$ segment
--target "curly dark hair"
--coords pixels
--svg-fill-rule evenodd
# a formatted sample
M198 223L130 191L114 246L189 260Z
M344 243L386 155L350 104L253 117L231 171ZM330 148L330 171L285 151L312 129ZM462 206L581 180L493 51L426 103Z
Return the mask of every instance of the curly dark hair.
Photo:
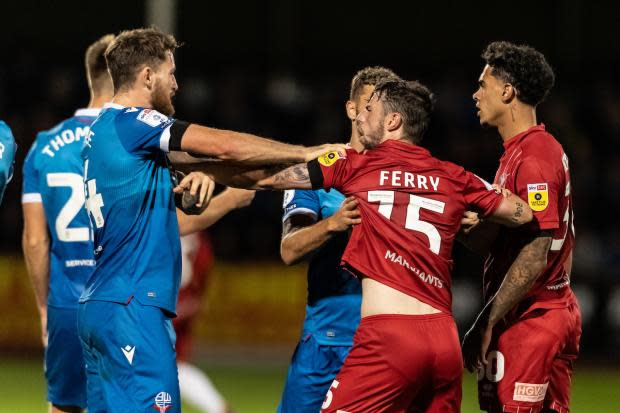
M383 103L386 113L393 112L399 113L403 119L405 135L414 143L420 143L430 124L431 115L434 105L435 99L433 94L428 87L417 81L409 81L401 80L387 79L378 83L375 87L375 92Z
M504 41L497 41L489 44L482 53L482 57L492 69L492 74L515 87L518 99L529 105L536 106L544 100L554 85L555 77L553 70L542 53L527 45L518 45Z
M379 66L373 66L371 67L366 67L358 71L352 79L350 91L350 100L354 101L360 96L363 86L369 85L370 86L374 86L379 82L386 79L397 80L401 78L390 69Z
M121 32L116 38L108 47L105 53L105 57L107 64L113 83L115 92L129 85L135 81L137 73L145 66L149 65L156 69L161 63L165 61L167 52L174 52L180 45L172 35L166 34L155 28L142 28Z

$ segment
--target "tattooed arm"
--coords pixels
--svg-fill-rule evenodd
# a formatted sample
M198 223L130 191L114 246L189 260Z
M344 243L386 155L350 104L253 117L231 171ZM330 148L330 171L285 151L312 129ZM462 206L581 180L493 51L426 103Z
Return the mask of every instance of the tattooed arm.
M547 266L547 254L553 238L545 233L540 233L522 248L519 254L509 269L500 287L495 295L487 304L478 317L476 321L465 337L463 343L463 353L466 367L471 371L476 367L487 364L486 356L491 339L494 326L524 298L536 280Z
M504 198L499 206L489 218L489 221L501 224L510 227L516 227L530 222L533 218L532 211L528 204L516 195L506 191L504 194Z

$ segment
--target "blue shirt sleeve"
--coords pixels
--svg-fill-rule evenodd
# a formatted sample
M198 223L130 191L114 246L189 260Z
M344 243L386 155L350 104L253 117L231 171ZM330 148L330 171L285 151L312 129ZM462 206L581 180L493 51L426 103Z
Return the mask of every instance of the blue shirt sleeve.
M122 112L116 119L116 126L119 138L123 146L128 152L141 157L161 151L169 152L170 126L174 123L175 119L166 116L152 109L132 108L126 108Z
M10 127L4 122L0 120L0 201L1 203L5 188L12 178L14 157L16 150L16 145Z
M39 187L39 172L36 168L35 163L37 148L37 140L35 140L28 153L25 159L22 171L23 172L22 195L22 202L40 202L41 196L41 190Z
M284 192L283 207L284 211L282 219L283 222L291 216L298 214L303 214L312 216L316 222L319 218L321 207L318 196L314 190L288 190Z

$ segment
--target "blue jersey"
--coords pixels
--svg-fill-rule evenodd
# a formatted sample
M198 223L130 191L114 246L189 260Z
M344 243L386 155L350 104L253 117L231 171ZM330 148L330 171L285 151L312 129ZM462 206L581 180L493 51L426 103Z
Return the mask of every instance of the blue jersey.
M96 265L79 302L96 300L126 303L134 299L142 304L159 307L171 313L175 312L181 272L181 260L179 234L170 173L168 169L166 155L170 134L170 127L175 121L154 110L134 107L127 108L114 104L108 104L91 127L90 135L85 141L83 149L86 204L94 231L94 244Z
M361 294L361 286L359 280L340 266L341 257L348 242L348 232L343 232L336 235L315 252L309 264L308 273L308 297L303 332L303 337L311 333L320 344L350 346L355 331L360 320ZM339 192L333 189L329 192L322 190L295 190L285 191L283 221L295 214L304 214L310 216L316 221L330 217L339 209L345 197Z
M88 216L84 207L83 164L80 154L82 145L92 123L98 114L100 109L82 109L77 111L73 117L66 120L49 130L38 134L25 160L23 171L22 203L42 202L50 233L49 267L50 271L48 305L63 308L76 308L86 281L94 266L94 261Z
M14 156L16 149L15 142L11 130L4 121L0 121L0 203L1 203L5 189L12 177L13 169Z

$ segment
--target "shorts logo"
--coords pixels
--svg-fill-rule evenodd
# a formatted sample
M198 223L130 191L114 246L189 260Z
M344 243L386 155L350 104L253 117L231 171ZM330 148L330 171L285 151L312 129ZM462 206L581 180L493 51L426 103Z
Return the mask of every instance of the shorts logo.
M138 115L136 119L152 127L156 127L163 123L168 121L168 117L154 110L150 109L143 109Z
M533 211L542 211L546 209L548 205L548 183L540 183L536 184L527 184L528 194L528 202L530 206Z
M155 403L152 408L160 413L164 413L168 411L168 410L172 408L172 398L170 394L166 392L161 392L156 395L155 399Z
M121 349L123 352L130 365L132 365L133 359L135 352L135 346L126 345L123 349L122 347Z
M295 194L295 190L286 190L284 191L283 202L283 207L286 207L292 200Z
M340 157L339 153L335 151L332 151L320 156L319 155L318 162L321 164L327 167L328 167L334 164Z
M517 401L532 402L539 402L544 400L546 392L548 386L548 382L543 384L536 384L524 383L516 382L514 391L513 400Z

